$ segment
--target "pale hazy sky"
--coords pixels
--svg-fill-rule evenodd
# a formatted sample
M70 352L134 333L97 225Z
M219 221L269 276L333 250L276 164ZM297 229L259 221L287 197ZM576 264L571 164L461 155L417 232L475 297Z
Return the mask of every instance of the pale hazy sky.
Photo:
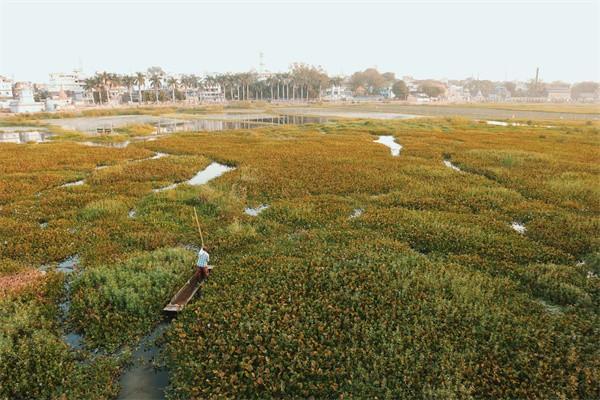
M389 71L418 78L462 78L470 76L496 80L530 79L539 65L542 80L600 80L600 0L578 1L366 1L292 2L212 1L107 1L0 0L0 74L20 80L47 81L49 72L65 72L81 66L87 74L101 69L129 74L157 64L170 72L194 73L240 71L259 67L259 52L263 52L266 69L274 71L285 70L291 62L299 61L322 66L331 74L348 73L374 66L383 72Z

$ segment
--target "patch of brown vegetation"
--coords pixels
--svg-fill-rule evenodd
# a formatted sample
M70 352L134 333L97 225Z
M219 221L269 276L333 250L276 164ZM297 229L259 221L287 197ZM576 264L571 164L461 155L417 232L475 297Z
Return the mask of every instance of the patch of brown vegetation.
M0 298L17 294L26 288L27 288L40 281L45 274L46 273L35 269L31 269L23 271L17 273L0 277Z

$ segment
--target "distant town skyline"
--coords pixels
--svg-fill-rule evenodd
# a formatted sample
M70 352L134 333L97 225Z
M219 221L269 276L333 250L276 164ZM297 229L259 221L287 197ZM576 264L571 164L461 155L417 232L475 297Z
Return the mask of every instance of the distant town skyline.
M302 62L321 66L331 75L348 74L371 67L421 79L463 79L469 77L499 81L532 79L538 66L541 79L547 82L558 80L573 82L600 79L599 5L597 1L548 2L457 2L447 1L362 3L358 2L274 2L130 1L22 1L0 0L0 74L19 80L47 83L49 72L68 72L81 67L88 74L103 70L121 73L133 73L157 65L172 73L236 72L259 68L259 54L263 52L265 68L274 72L286 70L292 62Z

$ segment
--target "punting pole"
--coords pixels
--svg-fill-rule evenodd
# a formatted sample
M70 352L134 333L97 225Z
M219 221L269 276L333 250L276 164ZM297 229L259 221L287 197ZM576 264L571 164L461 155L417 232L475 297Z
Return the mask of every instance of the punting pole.
M196 208L194 206L194 215L198 230L200 235L202 248L204 248L204 244L203 237L197 214Z

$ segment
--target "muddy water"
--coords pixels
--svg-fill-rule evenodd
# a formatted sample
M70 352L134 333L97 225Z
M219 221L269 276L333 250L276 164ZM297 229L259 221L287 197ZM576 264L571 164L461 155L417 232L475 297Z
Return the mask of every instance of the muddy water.
M66 294L65 300L58 305L61 311L61 315L59 321L61 325L65 325L71 306L71 283L73 278L71 274L77 272L77 268L80 262L80 258L77 254L67 258L59 263L56 268L57 271L67 274L67 276L64 282L64 290ZM65 332L62 336L63 341L67 344L74 350L81 350L83 347L83 336L75 332ZM48 271L49 265L42 265L39 269L44 272Z
M167 369L156 369L153 362L160 353L159 346L155 343L164 333L169 326L169 322L162 322L148 335L142 339L138 348L133 355L133 365L122 374L119 383L121 388L117 400L164 399L164 392L169 383L169 377Z

